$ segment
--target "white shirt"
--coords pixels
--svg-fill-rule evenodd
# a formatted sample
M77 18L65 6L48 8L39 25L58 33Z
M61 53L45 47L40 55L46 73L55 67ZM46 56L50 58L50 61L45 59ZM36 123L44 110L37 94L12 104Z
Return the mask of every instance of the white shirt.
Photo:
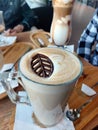
M31 9L39 7L42 7L46 5L46 0L25 0L28 5Z

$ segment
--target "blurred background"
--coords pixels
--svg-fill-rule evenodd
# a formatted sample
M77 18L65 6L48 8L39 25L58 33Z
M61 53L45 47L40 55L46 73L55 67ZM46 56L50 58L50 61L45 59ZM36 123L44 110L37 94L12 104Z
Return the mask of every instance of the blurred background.
M98 0L76 0L78 1L85 4L94 8L97 8L98 6Z

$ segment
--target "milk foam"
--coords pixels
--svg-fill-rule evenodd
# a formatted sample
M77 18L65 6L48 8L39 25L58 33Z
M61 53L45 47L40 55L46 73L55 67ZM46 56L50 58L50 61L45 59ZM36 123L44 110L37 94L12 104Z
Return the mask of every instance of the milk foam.
M69 31L69 25L64 23L63 21L58 20L55 24L54 32L54 36L52 37L54 37L54 41L56 45L64 45L68 39Z
M20 69L23 74L30 79L36 82L37 82L45 84L59 84L63 83L68 82L74 79L80 75L80 73L82 70L81 64L79 60L76 56L69 52L58 48L38 48L40 49L36 49L29 52L22 57L20 64ZM32 71L31 66L30 67L32 57L38 53L43 54L49 57L53 63L54 66L54 70L51 76L47 78L43 78L38 76Z

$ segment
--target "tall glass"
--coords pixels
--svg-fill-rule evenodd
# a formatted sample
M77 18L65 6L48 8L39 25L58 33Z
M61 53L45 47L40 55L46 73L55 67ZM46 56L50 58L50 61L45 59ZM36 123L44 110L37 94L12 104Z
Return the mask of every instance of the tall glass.
M0 71L2 69L3 65L3 55L1 49L0 51Z
M5 29L5 27L3 15L3 11L0 11L0 33L2 33Z
M70 39L72 27L71 24L72 8L73 8L74 0L52 0L53 8L54 9L53 18L51 26L51 31L50 29L51 36L53 40L54 44L56 44L58 46L63 46L68 43L69 39Z
M3 15L3 11L0 11L0 34L2 34L2 33L5 29L5 25ZM1 48L0 51L0 71L3 65L3 54ZM2 42L1 38L0 41L1 42Z

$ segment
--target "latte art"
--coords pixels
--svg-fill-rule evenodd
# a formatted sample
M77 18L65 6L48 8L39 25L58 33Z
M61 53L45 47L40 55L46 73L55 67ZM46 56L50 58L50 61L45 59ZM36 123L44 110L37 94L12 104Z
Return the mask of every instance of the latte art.
M81 66L80 62L76 56L71 53L67 51L62 50L58 48L38 48L40 49L36 49L31 51L22 57L22 59L20 65L20 69L25 76L34 81L37 82L45 84L61 84L67 82L68 82L75 79L79 74L81 69L82 69ZM46 56L52 61L54 68L53 72L52 73L49 77L46 78L38 76L35 72L33 72L30 63L31 65L31 61L32 57L33 57L37 54L39 53Z
M31 63L31 67L34 73L35 72L38 76L46 78L50 76L52 74L54 66L53 68L53 64L51 60L46 56L38 53L39 54L37 54L33 57L32 58Z

